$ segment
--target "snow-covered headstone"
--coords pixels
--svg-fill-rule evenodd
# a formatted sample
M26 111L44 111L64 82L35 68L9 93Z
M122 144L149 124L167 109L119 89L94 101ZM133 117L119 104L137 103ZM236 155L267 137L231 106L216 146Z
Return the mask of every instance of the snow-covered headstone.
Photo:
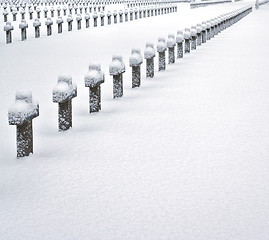
M24 18L25 20L25 10L23 9L20 11L22 21ZM30 19L33 19L31 17L31 13L30 15ZM29 11L32 10L31 8Z
M13 17L13 21L16 21L17 10L15 9L13 9L12 12Z
M61 8L59 7L57 7L57 16L59 17L61 13Z
M78 14L76 17L77 25L77 29L80 30L81 28L81 23L82 19L81 14Z
M215 35L218 35L219 31L219 24L220 22L218 18L215 18Z
M176 41L177 45L177 58L183 58L183 44L184 40L183 33L182 31L177 31Z
M168 64L172 64L175 63L175 49L176 43L174 34L169 34L168 37L167 41L168 55Z
M32 119L39 116L39 106L37 102L32 99L32 92L25 90L17 90L15 102L9 109L8 112L8 117L9 125L16 125L17 129L17 156L18 158L26 156L29 156L30 153L33 153L33 136Z
M197 34L197 46L200 46L202 41L202 32L201 34L202 30L201 24L197 24L196 28Z
M206 43L206 31L207 27L206 22L202 22L202 26L201 24L202 30L202 43Z
M211 38L211 25L210 21L207 21L206 24L206 31L207 39L205 40L210 40Z
M107 22L109 26L111 23L111 12L109 10L107 13Z
M156 6L155 6L154 10L155 14L156 17L158 14L158 10Z
M223 15L221 17L220 29L220 33L223 29L224 31L224 24L225 26L224 22L225 24L225 19Z
M140 66L143 62L143 59L141 53L139 49L132 49L132 54L130 58L129 59L129 66L132 67L132 88L139 87L141 83L141 71Z
M143 11L143 18L147 17L146 16L146 8L144 6Z
M153 78L154 76L154 62L155 52L154 45L152 43L148 43L147 42L146 47L144 51L144 57L146 60L146 77L149 78Z
M185 47L185 51L183 52L187 53L190 53L190 37L191 39L190 29L188 28L186 28L184 32Z
M90 113L95 112L99 112L100 109L101 111L101 84L104 83L105 77L104 79L104 74L101 70L101 68L100 64L90 64L88 73L85 76L85 87L89 87L89 111Z
M114 19L114 24L117 24L117 14L118 14L116 10L115 9L113 13Z
M40 18L40 12L41 12L40 8L37 8L36 10L36 14L37 18Z
M74 6L75 12L75 14L77 14L78 6L76 5Z
M132 7L129 11L130 17L130 21L134 20L133 19L133 10Z
M134 19L138 19L138 9L136 8L135 7L133 11L134 13Z
M123 93L123 76L122 76L125 71L125 65L121 56L118 56L116 55L112 57L112 62L109 66L109 72L113 77L113 98L117 98L122 97Z
M215 34L215 20L213 19L210 20L211 26L210 33L211 33L210 37L213 38L214 38Z
M89 22L90 16L87 12L84 17L85 19L86 24L86 28L89 28L90 26Z
M44 17L47 18L48 9L45 7L44 10Z
M65 15L66 17L66 13L67 9L65 5L63 8L64 17Z
M72 99L77 96L77 86L74 84L72 84L72 76L62 75L58 77L58 84L54 88L52 92L53 98L53 102L58 103L58 125L59 131L63 131L68 130L71 126L72 128Z
M69 11L69 14L72 15L72 11L73 7L71 6L68 7Z
M128 9L125 9L124 13L125 15L125 21L128 21Z
M35 29L35 38L39 38L40 36L40 29L41 23L38 18L34 20L36 21L33 22L33 26Z
M94 23L94 27L97 27L97 21L98 15L95 11L93 15Z
M21 30L21 40L23 41L27 39L27 35L26 30L28 28L28 24L27 24L25 19L22 19L20 25L19 23L19 27Z
M121 9L119 12L119 21L122 22L123 22L123 11Z
M14 28L9 21L7 21L5 27L4 25L4 30L6 33L6 42L7 44L12 43L12 31Z
M31 8L28 10L29 14L29 19L32 20L33 18L33 9ZM22 15L22 11L21 9L21 13ZM25 12L25 11L24 10L24 12ZM23 19L23 18L22 17L22 19Z
M150 8L150 14L151 12L150 16L154 16L154 10L152 5Z
M142 14L143 10L142 8L139 8L139 18L142 18Z
M8 14L7 10L4 10L2 14L3 14L4 18L4 22L7 22L8 18Z
M67 18L68 27L68 31L72 31L72 25L73 19L71 14L69 14Z
M54 16L54 10L55 12L54 7L50 7L52 8L50 10L52 19Z
M58 26L58 33L62 33L62 28L63 20L61 16L59 16L57 20L56 21L56 22Z
M45 20L45 24L47 27L47 36L50 36L52 34L52 30L53 20L52 22L51 18L47 18L46 22Z
M167 51L167 44L166 46L165 39L163 38L159 38L158 40L157 47L157 51L159 54L159 71L162 71L166 69L165 54L166 49Z
M195 50L196 48L197 33L196 26L192 26L191 29L191 50Z

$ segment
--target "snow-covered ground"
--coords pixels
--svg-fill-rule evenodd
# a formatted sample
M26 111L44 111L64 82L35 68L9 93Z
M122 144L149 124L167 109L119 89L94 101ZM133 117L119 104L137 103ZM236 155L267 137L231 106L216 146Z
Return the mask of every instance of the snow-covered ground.
M0 239L9 240L44 239L63 240L74 239L117 240L121 239L256 240L267 240L269 235L269 150L268 146L269 138L269 87L267 69L269 52L267 26L269 18L269 4L264 5L196 50L162 72L156 72L153 79L145 79L145 63L142 67L142 86L131 90L131 68L127 66L132 47L144 49L147 41L157 43L157 39L208 19L254 2L240 2L190 10L188 4L180 4L177 13L170 14L114 25L77 31L14 43L0 46L0 78L2 89L0 107L0 153ZM28 158L16 159L16 127L8 125L7 114L9 106L13 104L16 90L21 88L30 89L40 105L40 116L34 120L34 154ZM73 100L73 129L63 133L57 131L57 104L52 102L52 90L57 82L57 76L62 73L72 75L73 81L78 84L78 97ZM84 77L90 62L100 63L106 75L106 81L102 86L102 112L95 114L88 114L88 88L84 88ZM124 98L112 100L112 78L107 72L113 54L122 54L127 70L124 76ZM157 70L157 57L154 65Z

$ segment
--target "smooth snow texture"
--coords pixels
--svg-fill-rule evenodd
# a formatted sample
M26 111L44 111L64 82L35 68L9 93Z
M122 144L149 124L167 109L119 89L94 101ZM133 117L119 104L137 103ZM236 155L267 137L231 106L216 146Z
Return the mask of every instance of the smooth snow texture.
M265 4L242 20L176 62L168 65L166 71L157 72L159 59L155 58L155 78L146 78L145 61L141 66L141 84L139 88L132 89L132 71L128 65L123 77L124 91L123 98L112 100L112 78L109 74L109 65L114 54L119 55L127 62L132 48L144 49L147 42L157 43L158 38L213 18L246 5L246 1L189 10L189 4L180 4L176 13L113 25L67 32L67 23L63 34L57 34L57 25L53 25L53 35L47 38L43 19L40 39L35 39L29 21L28 40L21 42L19 32L15 35L13 44L4 44L5 33L0 34L0 79L1 83L0 120L1 143L0 148L0 235L3 240L27 240L31 239L46 240L139 240L143 239L150 240L267 240L269 235L269 127L269 85L267 68L269 55L268 36L269 6ZM26 158L16 160L16 127L8 125L8 107L13 104L16 91L21 88L29 89L40 102L40 116L33 120L34 154ZM66 132L58 132L58 106L52 102L51 92L56 83L59 73L70 74L78 86L78 97L73 100L73 128ZM89 114L89 89L84 86L84 76L91 62L99 62L107 80L102 86L102 109L99 113Z

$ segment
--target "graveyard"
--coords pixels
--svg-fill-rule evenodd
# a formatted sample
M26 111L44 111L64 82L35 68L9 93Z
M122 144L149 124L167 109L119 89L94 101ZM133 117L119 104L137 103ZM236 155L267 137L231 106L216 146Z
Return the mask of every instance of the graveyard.
M269 1L242 0L238 1L139 1L106 0L102 1L32 1L26 2L0 1L0 66L0 75L2 90L0 106L0 128L1 132L0 159L0 239L45 239L100 239L105 240L118 239L207 239L266 240L269 234L268 143L269 138L268 119L269 88L267 70L269 51L268 40Z

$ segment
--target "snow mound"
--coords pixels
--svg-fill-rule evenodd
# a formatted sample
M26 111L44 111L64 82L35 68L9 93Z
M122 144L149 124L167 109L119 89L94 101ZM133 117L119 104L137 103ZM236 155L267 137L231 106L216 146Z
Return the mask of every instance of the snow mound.
M104 83L105 77L104 79L104 74L101 70L101 68L100 64L90 64L89 66L89 70L87 74L86 74L84 78L85 80L85 87L94 87L99 85L103 83Z
M35 20L33 23L33 26L36 27L42 26L41 25L41 23L39 19L38 18L36 19Z
M4 27L4 31L9 31L14 29L13 25L10 24L12 23L8 21L7 23L6 21L6 25Z
M133 49L132 52L132 54L130 58L129 59L129 66L131 67L135 67L141 65L143 63L143 59L141 53L139 49Z
M144 58L146 59L150 59L154 57L155 57L155 51L153 43L147 43L146 45L146 49L144 51Z
M114 55L112 58L112 62L109 66L109 71L110 75L117 75L125 72L125 65L123 61L121 56Z
M157 48L157 52L163 52L167 50L167 45L166 47L165 39L164 38L160 38L158 39Z
M48 25L53 25L53 20L52 22L51 18L47 18L46 23L45 21L45 25L50 26Z
M192 28L191 31L191 36L193 37L197 35L197 33L196 29Z
M68 15L67 20L67 22L72 22L73 20L72 15Z
M184 39L190 39L190 32L189 31L185 31L184 34Z
M174 34L169 34L168 36L167 43L167 47L170 48L174 47L176 44L175 38Z
M77 96L77 88L76 84L72 84L72 77L68 75L60 75L58 78L58 83L55 88L54 86L53 93L53 102L61 103L72 98Z
M21 29L28 28L28 24L27 24L25 19L21 20L21 23L19 25L20 30Z
M82 19L81 14L78 14L76 17L77 22L78 21L81 21Z
M32 119L38 116L39 114L39 106L37 102L32 100L32 95L31 91L25 90L19 90L16 92L16 96L15 103L9 108L8 113L8 120L10 125L18 125L22 124L27 120Z
M60 15L56 21L57 24L62 24L63 22L63 20L61 16Z

